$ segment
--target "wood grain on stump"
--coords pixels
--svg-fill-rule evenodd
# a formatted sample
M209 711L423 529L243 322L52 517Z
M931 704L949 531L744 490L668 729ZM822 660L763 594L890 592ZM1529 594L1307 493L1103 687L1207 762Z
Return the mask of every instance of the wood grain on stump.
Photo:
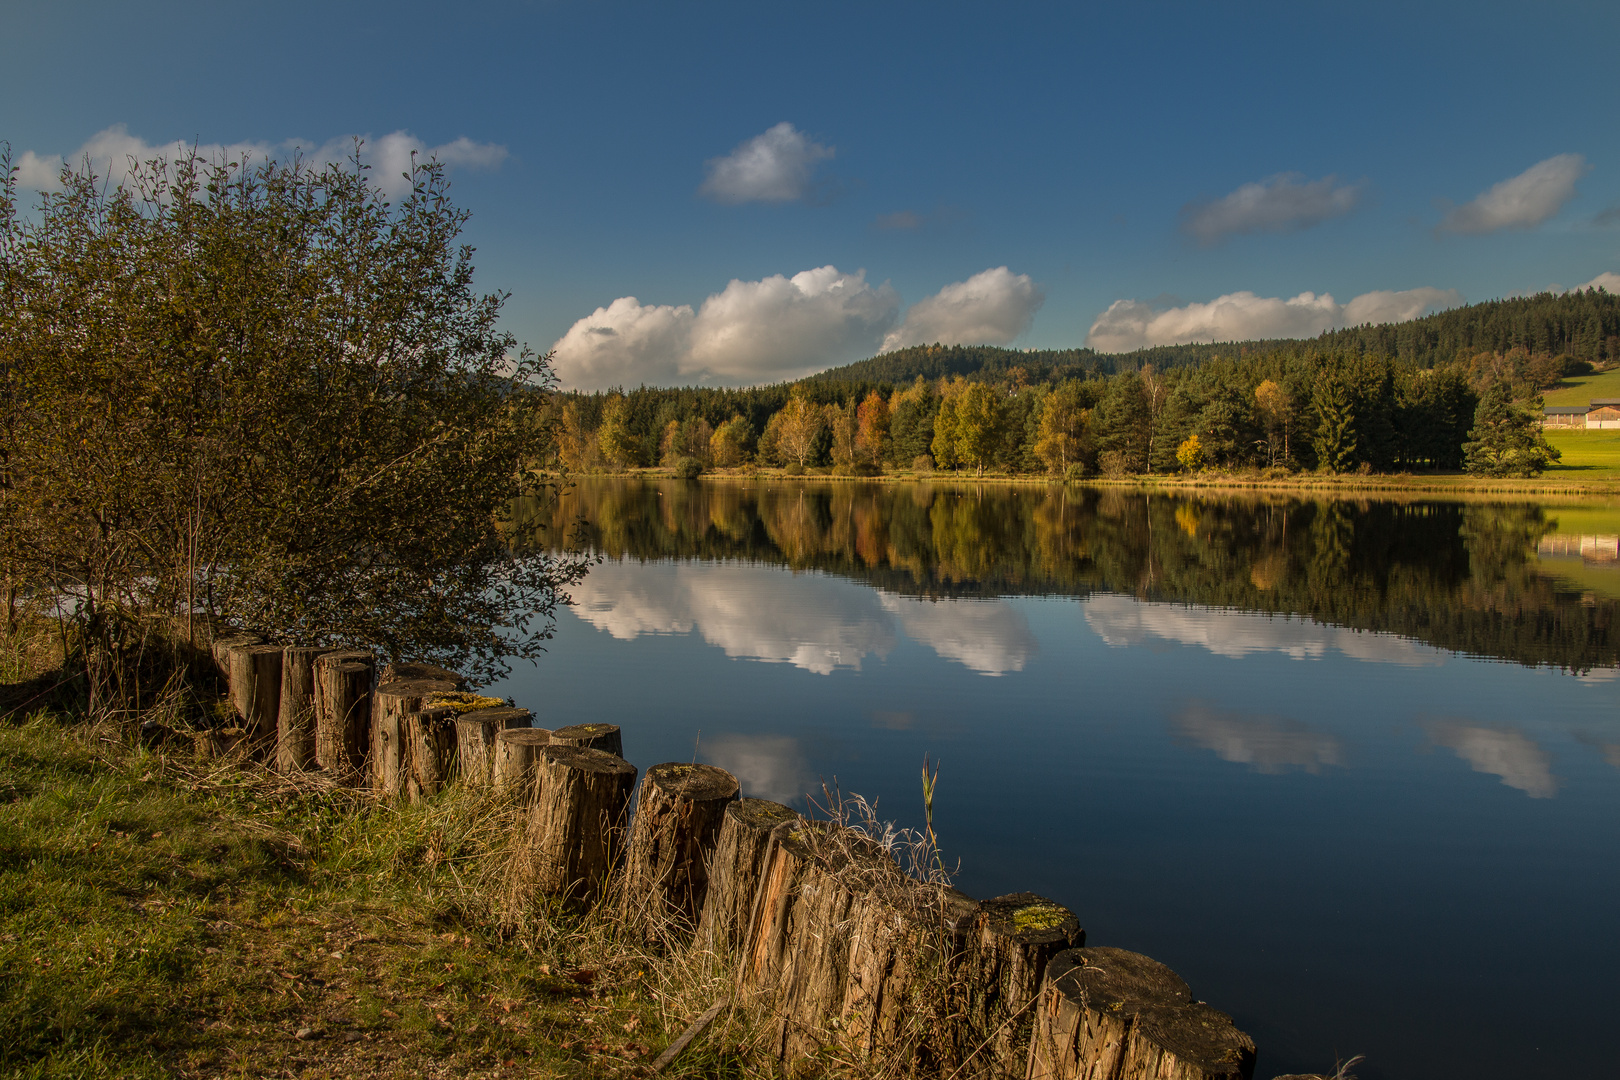
M961 1009L968 1035L975 1043L966 1050L973 1057L963 1075L990 1078L1023 1077L1027 1068L1034 1017L1031 1004L1040 991L1049 961L1060 951L1084 945L1085 934L1073 912L1035 893L1010 894L982 902L975 928L970 975L963 984L966 991Z
M603 723L588 723L563 727L552 731L551 742L556 745L569 745L599 750L621 757L623 752L620 728L616 725Z
M739 957L737 980L739 990L748 995L768 994L775 988L784 965L795 908L799 900L802 878L816 860L816 830L826 828L824 824L798 819L778 825L771 834L746 936L746 948Z
M667 763L649 767L641 784L622 874L621 921L631 932L649 940L668 941L685 940L695 928L709 887L708 858L714 849L727 807L738 798L739 783L731 773L711 765L691 763Z
M544 728L518 727L497 732L492 770L493 786L497 792L528 802L533 799L540 751L550 743L552 733Z
M406 737L405 718L421 709L426 699L434 694L454 690L454 685L446 680L419 679L415 680L397 680L380 684L373 690L370 736L371 775L373 788L388 796L407 795L410 779L409 747Z
M1094 947L1062 951L1051 959L1038 1003L1027 1076L1032 1080L1074 1080L1098 1077L1141 1080L1251 1080L1254 1063L1254 1043L1226 1015L1203 1003L1194 1002L1184 981L1163 964L1123 949Z
M709 879L696 936L697 947L725 956L746 951L754 902L766 864L774 828L799 820L799 814L784 804L753 798L743 798L728 804L709 864Z
M566 745L543 746L538 763L535 801L529 815L526 846L529 880L537 890L576 906L588 905L598 897L622 849L625 821L638 770L622 759L601 751Z
M228 647L230 671L229 680L232 704L249 740L257 744L268 745L274 738L278 722L281 679L282 647L262 644L239 644Z
M406 715L403 722L409 767L404 792L413 803L438 794L449 781L456 753L456 712L453 707L427 704L422 708Z
M492 707L461 713L456 718L457 773L462 782L479 787L487 787L492 783L497 735L506 730L531 730L532 717L528 710L508 707Z
M363 780L370 739L371 697L375 667L375 656L368 650L338 650L321 655L315 662L316 764L341 783L353 783Z
M329 648L290 646L283 649L283 655L278 710L276 766L279 771L286 773L312 768L316 763L316 712L315 663L320 656L333 650Z
M417 662L391 662L383 665L379 673L379 682L389 682L426 679L453 683L452 691L464 690L467 679L459 673L437 665Z

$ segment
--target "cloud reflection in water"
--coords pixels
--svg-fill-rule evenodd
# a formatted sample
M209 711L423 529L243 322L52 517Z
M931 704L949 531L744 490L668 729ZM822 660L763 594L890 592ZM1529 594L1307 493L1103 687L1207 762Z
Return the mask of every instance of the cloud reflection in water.
M789 736L731 734L719 736L704 746L703 757L709 762L725 769L737 777L743 795L786 803L791 803L806 796L814 781L798 740Z
M1552 774L1550 757L1540 746L1519 731L1505 727L1488 727L1450 719L1429 726L1429 736L1436 744L1452 750L1475 771L1499 776L1504 785L1523 791L1531 798L1553 798L1557 793L1560 781Z
M931 601L883 593L824 574L788 574L771 567L708 563L648 564L624 561L599 564L573 592L574 609L581 619L623 641L643 634L697 633L732 657L792 665L821 675L843 668L859 670L865 656L888 657L902 632L942 657L988 676L1020 671L1039 648L1022 613L1003 600Z
M1413 667L1445 664L1447 657L1442 651L1392 635L1324 626L1295 617L1258 614L1138 600L1120 595L1095 595L1082 602L1087 622L1111 647L1137 646L1152 638L1205 648L1214 654L1238 660L1255 652L1279 652L1296 659L1320 659L1333 651L1358 660Z
M1218 710L1203 702L1193 701L1171 718L1171 728L1178 738L1213 751L1224 761L1247 764L1255 771L1266 774L1278 774L1297 769L1313 774L1319 773L1324 766L1342 766L1344 762L1343 744L1332 734L1316 731L1297 721L1283 718Z

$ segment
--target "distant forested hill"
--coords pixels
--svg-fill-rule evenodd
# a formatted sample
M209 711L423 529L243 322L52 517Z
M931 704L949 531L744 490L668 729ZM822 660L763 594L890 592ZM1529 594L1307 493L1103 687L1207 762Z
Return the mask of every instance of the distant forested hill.
M1327 332L1314 339L1159 346L1121 354L1102 354L1089 349L1023 351L989 346L914 346L822 372L807 381L903 385L921 376L930 380L957 375L995 382L1008 381L1014 368L1022 368L1029 383L1058 382L1064 379L1138 369L1149 363L1158 371L1197 365L1218 357L1256 356L1283 350L1299 353L1334 351L1371 354L1409 361L1423 367L1469 359L1480 353L1506 354L1515 350L1592 362L1620 360L1620 296L1590 290L1563 294L1547 293L1465 306L1404 323L1371 325Z

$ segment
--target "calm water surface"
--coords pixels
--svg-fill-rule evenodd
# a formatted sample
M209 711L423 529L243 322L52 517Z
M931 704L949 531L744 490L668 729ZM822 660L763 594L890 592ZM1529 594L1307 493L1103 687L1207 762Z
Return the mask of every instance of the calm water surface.
M733 770L747 793L799 805L825 781L879 800L883 815L915 827L921 820L919 775L924 752L941 763L935 824L966 892L986 897L1028 888L1073 907L1094 943L1129 947L1168 963L1257 1040L1260 1076L1328 1068L1336 1056L1365 1053L1364 1079L1615 1076L1611 1037L1620 946L1614 913L1620 888L1620 572L1615 561L1620 505L1204 499L991 486L586 481L537 521L543 544L570 534L606 559L577 591L542 666L516 672L502 689L551 725L604 719L624 726L626 755L639 766L695 757Z

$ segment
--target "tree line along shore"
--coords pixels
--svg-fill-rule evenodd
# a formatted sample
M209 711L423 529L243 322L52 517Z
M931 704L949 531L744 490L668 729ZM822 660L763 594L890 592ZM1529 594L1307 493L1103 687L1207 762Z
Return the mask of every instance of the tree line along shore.
M1103 478L1248 472L1274 479L1305 473L1333 476L1462 471L1495 478L1537 476L1561 455L1540 433L1541 389L1595 369L1591 361L1534 355L1523 348L1429 366L1373 353L1299 348L1156 369L1152 363L1112 373L984 366L969 374L917 375L904 385L823 379L739 390L646 388L554 395L543 418L556 432L554 464L574 472L619 471L663 466L691 476L702 470L754 467L868 476L897 471Z

